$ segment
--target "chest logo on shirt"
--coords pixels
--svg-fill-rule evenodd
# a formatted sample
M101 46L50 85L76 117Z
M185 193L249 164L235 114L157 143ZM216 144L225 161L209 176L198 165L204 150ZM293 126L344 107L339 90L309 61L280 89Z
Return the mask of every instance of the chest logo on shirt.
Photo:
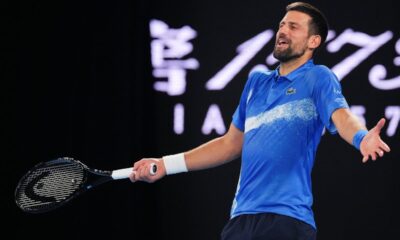
M296 93L296 89L292 87L288 89L287 88L286 95L291 95Z

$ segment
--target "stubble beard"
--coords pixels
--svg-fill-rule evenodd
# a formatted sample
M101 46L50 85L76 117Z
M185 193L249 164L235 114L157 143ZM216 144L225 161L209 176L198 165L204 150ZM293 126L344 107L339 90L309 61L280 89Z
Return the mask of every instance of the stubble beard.
M293 52L295 51L290 47L292 46L287 46L289 47L283 50L278 50L276 46L275 47L273 52L273 56L277 59L282 63L285 63L295 59L299 58L305 54L306 49L304 47L301 51L297 52Z

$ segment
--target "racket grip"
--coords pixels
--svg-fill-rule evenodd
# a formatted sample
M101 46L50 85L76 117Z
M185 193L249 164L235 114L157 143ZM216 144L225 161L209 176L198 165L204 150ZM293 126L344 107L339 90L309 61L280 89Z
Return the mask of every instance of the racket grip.
M132 172L133 168L132 167L130 168L126 168L112 171L111 177L115 180L128 178L129 176Z
M128 178L129 176L132 172L133 168L123 168L125 169L114 170L111 175L111 177L115 180ZM150 175L155 175L157 171L157 165L155 163L151 163L150 166Z

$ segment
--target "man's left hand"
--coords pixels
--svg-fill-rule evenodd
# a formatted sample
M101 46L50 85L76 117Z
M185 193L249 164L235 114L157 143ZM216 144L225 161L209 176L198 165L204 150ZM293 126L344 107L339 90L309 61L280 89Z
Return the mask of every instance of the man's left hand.
M369 131L365 136L362 141L360 145L360 151L363 156L363 160L362 158L363 163L367 162L369 160L370 156L374 162L377 158L377 156L383 157L385 151L386 152L390 152L390 149L388 145L380 138L380 134L381 130L385 124L386 120L384 118L380 119L376 126L370 130Z

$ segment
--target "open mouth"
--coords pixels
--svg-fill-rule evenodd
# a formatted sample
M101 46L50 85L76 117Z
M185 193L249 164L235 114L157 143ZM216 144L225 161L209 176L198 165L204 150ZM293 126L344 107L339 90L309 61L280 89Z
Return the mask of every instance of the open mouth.
M277 46L279 47L283 47L288 45L289 43L289 42L287 39L283 38L279 38L276 43Z

